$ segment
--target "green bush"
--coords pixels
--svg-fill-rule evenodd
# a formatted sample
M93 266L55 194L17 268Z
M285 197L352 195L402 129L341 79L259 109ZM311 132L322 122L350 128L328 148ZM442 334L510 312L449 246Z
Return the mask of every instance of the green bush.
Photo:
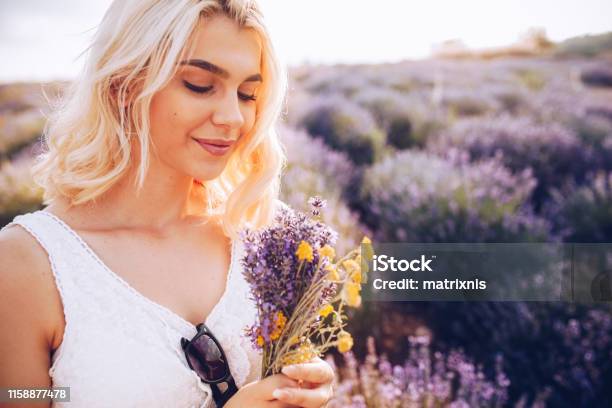
M359 165L373 164L381 156L385 141L385 136L383 132L376 124L370 113L347 99L339 96L325 97L311 104L306 110L302 117L298 120L298 125L304 129L315 138L321 138L330 148L347 153L352 162Z
M37 210L42 208L42 198L43 192L41 188L35 184L30 174L30 170L32 158L27 158L15 163L5 161L0 164L0 222L1 226L8 224L15 216L24 213Z

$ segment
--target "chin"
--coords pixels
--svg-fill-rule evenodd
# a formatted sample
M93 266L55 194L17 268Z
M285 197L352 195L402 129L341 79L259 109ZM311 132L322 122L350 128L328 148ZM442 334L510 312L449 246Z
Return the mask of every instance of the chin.
M190 173L193 178L202 182L210 181L215 179L219 177L222 173L224 169L224 167L219 167L221 168L207 171L200 171L192 172Z

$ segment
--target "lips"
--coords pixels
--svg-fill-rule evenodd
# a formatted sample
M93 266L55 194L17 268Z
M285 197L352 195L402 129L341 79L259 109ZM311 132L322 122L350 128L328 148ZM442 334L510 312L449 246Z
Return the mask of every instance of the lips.
M197 139L193 138L199 145L211 154L215 156L222 156L226 154L231 148L234 142L232 141L225 141L218 139Z

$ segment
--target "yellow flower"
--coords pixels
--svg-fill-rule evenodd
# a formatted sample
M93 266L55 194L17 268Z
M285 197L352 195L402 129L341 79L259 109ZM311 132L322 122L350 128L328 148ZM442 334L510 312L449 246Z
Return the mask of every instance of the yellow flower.
M312 344L301 344L297 349L288 353L281 360L283 365L287 365L296 364L302 363L310 361L315 358L318 354L314 348Z
M355 257L355 261L360 267L361 271L361 275L367 274L369 271L369 267L368 262L362 262L363 260L361 254L359 254Z
M276 326L275 328L270 335L270 340L275 340L279 338L281 334L287 320L287 319L282 312L283 311L279 311L276 318L275 322Z
M361 287L359 284L352 282L348 282L344 284L343 293L343 297L348 306L353 307L359 307L361 304L361 298L360 293Z
M264 339L260 334L257 338L257 342L258 346L262 347L264 343Z
M362 280L362 276L361 271L357 270L358 271L353 271L350 276L352 281L357 284L361 284Z
M357 284L353 282L346 282L344 286L345 291L350 294L359 294L361 289L361 285Z
M324 318L328 316L334 309L332 305L328 304L327 304L319 311L319 315Z
M355 270L360 271L360 267L359 264L352 259L347 259L349 260L345 260L342 264L344 268L345 268L349 275L351 275Z
M295 335L294 335L289 339L289 343L290 345L297 344L299 341L298 337Z
M284 327L285 323L286 323L287 319L281 310L277 313L277 317L276 321L278 326L283 327Z
M348 303L347 301L348 306L356 308L360 307L362 302L362 299L360 295L357 295L353 298L349 299Z
M306 241L302 240L300 243L296 253L297 256L300 261L305 260L309 260L307 261L312 262L313 258L313 251L311 246Z
M332 261L335 256L335 252L334 248L326 244L326 245L319 249L319 254L324 257L328 257Z
M367 261L364 266L366 269L366 273L367 271L368 263L372 261L374 253L372 245L370 239L366 236L365 236L362 241L360 246L359 247L359 255L364 257L363 258ZM363 248L363 252L362 254L362 250Z
M333 281L338 281L341 279L339 274L335 265L329 264L328 263L324 269L328 272L327 279Z
M350 259L345 261L342 264L347 271L348 275L354 283L361 284L362 280L361 273L361 269L359 265L355 260Z
M353 344L353 339L350 333L343 330L338 335L338 337L337 348L339 352L344 353L348 351L352 348Z

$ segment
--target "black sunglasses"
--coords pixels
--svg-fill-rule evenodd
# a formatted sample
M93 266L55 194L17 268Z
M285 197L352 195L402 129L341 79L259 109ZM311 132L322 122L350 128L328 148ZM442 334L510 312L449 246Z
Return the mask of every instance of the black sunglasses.
M191 340L181 337L181 346L184 352L190 368L195 371L203 382L210 385L213 392L213 398L218 407L222 407L238 390L234 380L231 374L228 362L224 352L219 342L203 322L196 326L198 332ZM219 386L225 385L224 390Z

